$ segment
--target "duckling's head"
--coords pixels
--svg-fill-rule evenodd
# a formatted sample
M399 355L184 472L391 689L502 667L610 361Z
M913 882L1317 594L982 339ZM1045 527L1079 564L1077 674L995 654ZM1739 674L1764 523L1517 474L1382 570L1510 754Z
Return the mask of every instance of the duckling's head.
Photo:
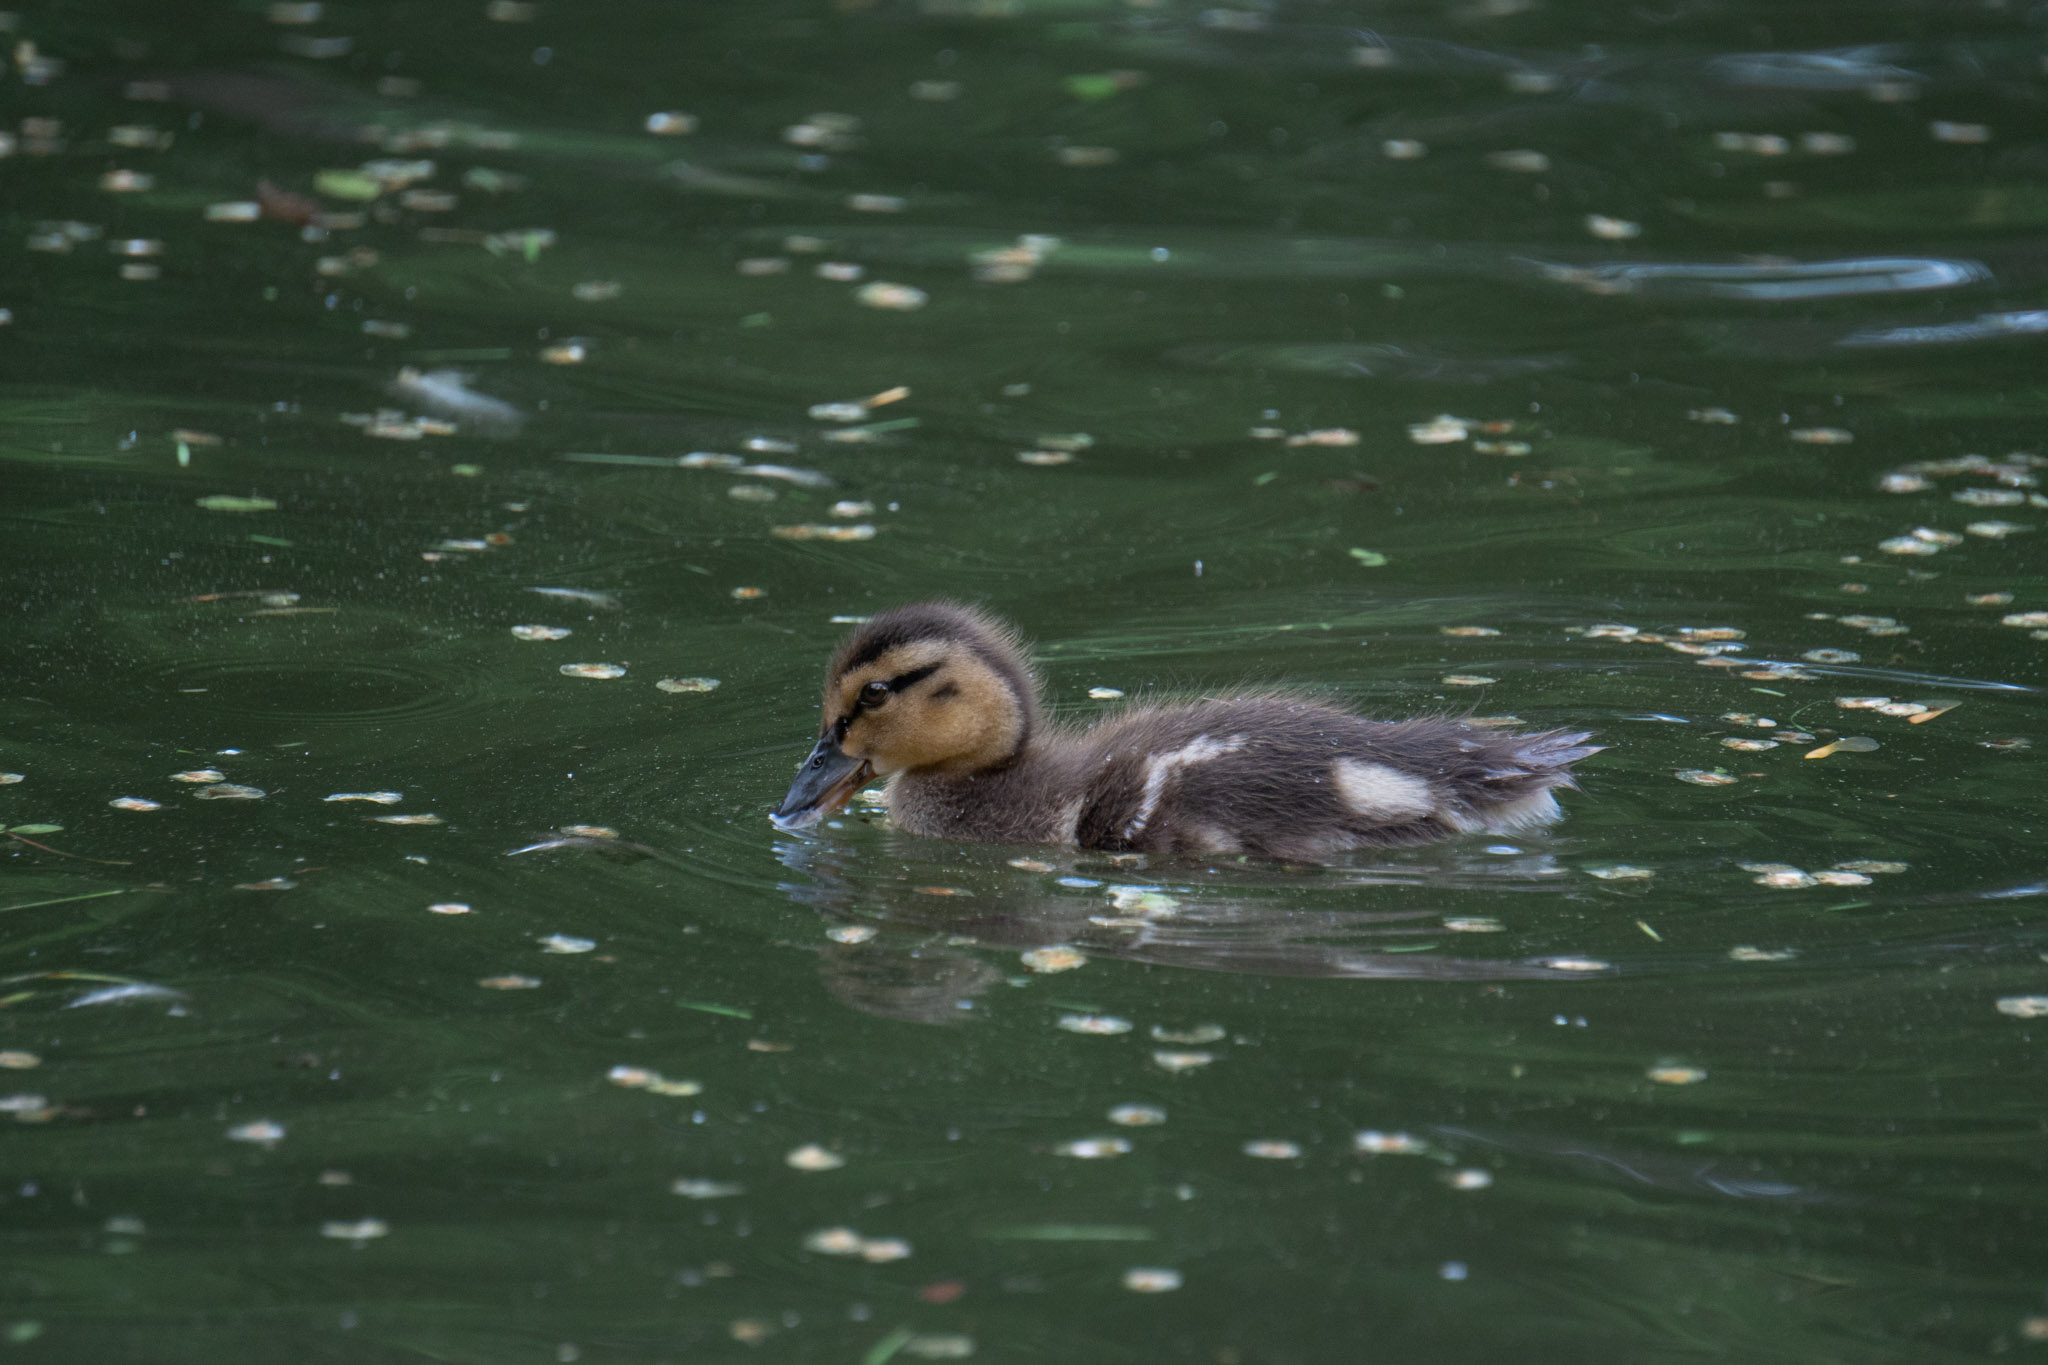
M1036 690L1025 649L1011 627L970 607L942 601L898 607L872 618L847 637L830 664L824 689L820 738L771 820L781 829L802 829L834 812L871 779L899 772L967 774L1006 764L1024 747L1036 725Z

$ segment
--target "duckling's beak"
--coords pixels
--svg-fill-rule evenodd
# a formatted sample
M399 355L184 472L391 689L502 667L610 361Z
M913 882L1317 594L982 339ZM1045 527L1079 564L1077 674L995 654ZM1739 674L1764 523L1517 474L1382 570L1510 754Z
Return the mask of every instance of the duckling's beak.
M845 753L833 735L821 739L808 757L779 806L770 816L771 822L782 831L795 831L807 828L836 811L875 775L868 760L855 758Z

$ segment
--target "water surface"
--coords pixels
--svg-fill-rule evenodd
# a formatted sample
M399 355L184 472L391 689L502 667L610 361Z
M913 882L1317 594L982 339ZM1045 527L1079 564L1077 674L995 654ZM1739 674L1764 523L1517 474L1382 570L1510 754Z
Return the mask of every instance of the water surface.
M914 1360L1930 1362L2019 1352L2048 1338L2038 1045L2048 994L2043 561L2044 38L2003 7L1379 5L973 0L576 8L100 5L16 14L6 108L0 498L11 642L0 658L0 1103L0 1331L26 1359L455 1361ZM1605 743L1554 831L1304 867L918 842L867 805L797 838L765 821L814 727L818 673L848 618L934 594L986 603L1032 636L1055 713L1080 723L1128 699L1285 682L1381 715L1439 712L1597 730Z

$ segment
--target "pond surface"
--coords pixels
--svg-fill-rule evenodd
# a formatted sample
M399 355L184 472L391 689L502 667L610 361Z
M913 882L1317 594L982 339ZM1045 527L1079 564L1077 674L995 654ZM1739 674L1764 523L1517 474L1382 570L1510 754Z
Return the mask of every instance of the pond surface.
M2048 1349L2041 1049L2048 1044L2048 566L2045 29L2019 5L1182 4L1182 0L765 0L726 6L48 6L12 16L0 177L0 549L11 639L0 657L0 1339L24 1360L1465 1362L1948 1362ZM915 841L870 802L801 837L765 820L814 734L819 673L849 619L932 595L986 603L1031 636L1055 713L1083 722L1129 699L1283 683L1377 714L1448 713L1599 733L1554 829L1304 867Z

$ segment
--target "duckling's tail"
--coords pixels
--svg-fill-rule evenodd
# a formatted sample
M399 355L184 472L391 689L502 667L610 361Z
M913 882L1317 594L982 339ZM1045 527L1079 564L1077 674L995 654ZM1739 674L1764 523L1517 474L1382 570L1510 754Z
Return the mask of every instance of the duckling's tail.
M1554 730L1515 737L1512 749L1512 762L1489 771L1489 779L1525 782L1532 777L1541 779L1544 786L1577 787L1576 779L1569 769L1571 764L1604 750L1607 746L1585 744L1593 736L1591 731L1573 732Z

